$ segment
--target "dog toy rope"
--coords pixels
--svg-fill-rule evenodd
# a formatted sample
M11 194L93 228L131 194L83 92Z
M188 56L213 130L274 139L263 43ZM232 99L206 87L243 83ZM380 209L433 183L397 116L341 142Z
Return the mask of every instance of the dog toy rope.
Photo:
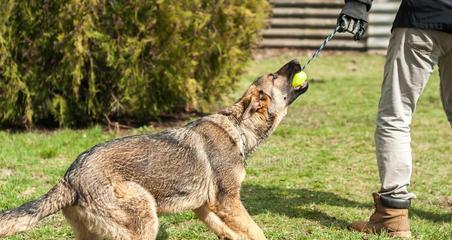
M307 74L303 71L315 58L319 56L320 53L329 41L332 40L335 35L339 29L338 25L330 35L326 36L323 42L320 46L311 56L307 61L301 68L301 71L295 74L292 81L292 86L295 88L303 86L305 81L308 79Z
M335 35L339 29L339 26L336 26L336 27L332 33L330 35L326 36L323 42L320 46L311 56L303 66L301 67L301 71L302 71L317 57L329 41L332 40Z

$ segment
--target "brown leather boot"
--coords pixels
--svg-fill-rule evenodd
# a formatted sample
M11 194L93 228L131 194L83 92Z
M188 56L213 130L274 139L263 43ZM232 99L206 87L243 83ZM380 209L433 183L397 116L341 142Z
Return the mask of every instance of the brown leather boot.
M385 231L388 235L393 237L410 238L411 234L409 226L408 213L408 209L410 204L410 200L404 200L396 199L386 196L379 195L378 193L373 193L373 196L375 204L375 210L368 221L360 221L352 222L348 229L355 231L363 232L367 233L378 234Z

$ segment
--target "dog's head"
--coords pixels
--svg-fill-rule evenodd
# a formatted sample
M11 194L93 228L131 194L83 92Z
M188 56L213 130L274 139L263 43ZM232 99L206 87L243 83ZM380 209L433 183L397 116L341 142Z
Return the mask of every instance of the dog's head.
M250 125L256 125L257 121L262 120L266 123L268 130L273 129L282 119L286 115L288 106L298 98L302 94L307 91L309 85L306 81L303 86L296 88L292 87L292 80L295 74L301 70L301 66L297 60L292 60L279 69L278 71L264 75L259 78L250 86L242 97L235 105L238 109L229 108L224 110L223 113L236 115L236 118L242 121L247 121L256 123Z
M282 116L286 113L288 106L298 98L302 94L307 91L309 85L306 81L303 86L296 88L292 87L292 80L295 74L302 70L298 60L292 60L279 69L278 71L264 75L257 79L249 88L240 100L245 108L242 118L245 119L250 117L255 113L259 113L263 115L276 116Z

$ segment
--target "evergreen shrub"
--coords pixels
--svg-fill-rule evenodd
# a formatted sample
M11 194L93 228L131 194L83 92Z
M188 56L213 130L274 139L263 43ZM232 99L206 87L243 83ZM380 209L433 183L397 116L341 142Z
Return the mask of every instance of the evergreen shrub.
M259 39L259 33L264 26L269 7L266 0L134 0L130 1L110 0L68 0L64 1L46 0L2 0L0 4L0 126L31 126L37 123L64 126L85 126L107 118L141 122L157 117L163 113L173 113L186 110L206 110L230 91L251 55L251 50Z

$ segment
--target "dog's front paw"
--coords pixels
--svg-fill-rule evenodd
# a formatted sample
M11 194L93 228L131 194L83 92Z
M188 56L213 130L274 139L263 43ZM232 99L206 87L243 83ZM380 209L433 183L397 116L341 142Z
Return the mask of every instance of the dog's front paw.
M260 229L254 229L254 231L250 232L249 233L250 240L267 240L267 239L264 234L262 230Z
M223 240L249 240L249 238L248 238L244 235L234 233L233 235L229 236L218 236L218 239Z

